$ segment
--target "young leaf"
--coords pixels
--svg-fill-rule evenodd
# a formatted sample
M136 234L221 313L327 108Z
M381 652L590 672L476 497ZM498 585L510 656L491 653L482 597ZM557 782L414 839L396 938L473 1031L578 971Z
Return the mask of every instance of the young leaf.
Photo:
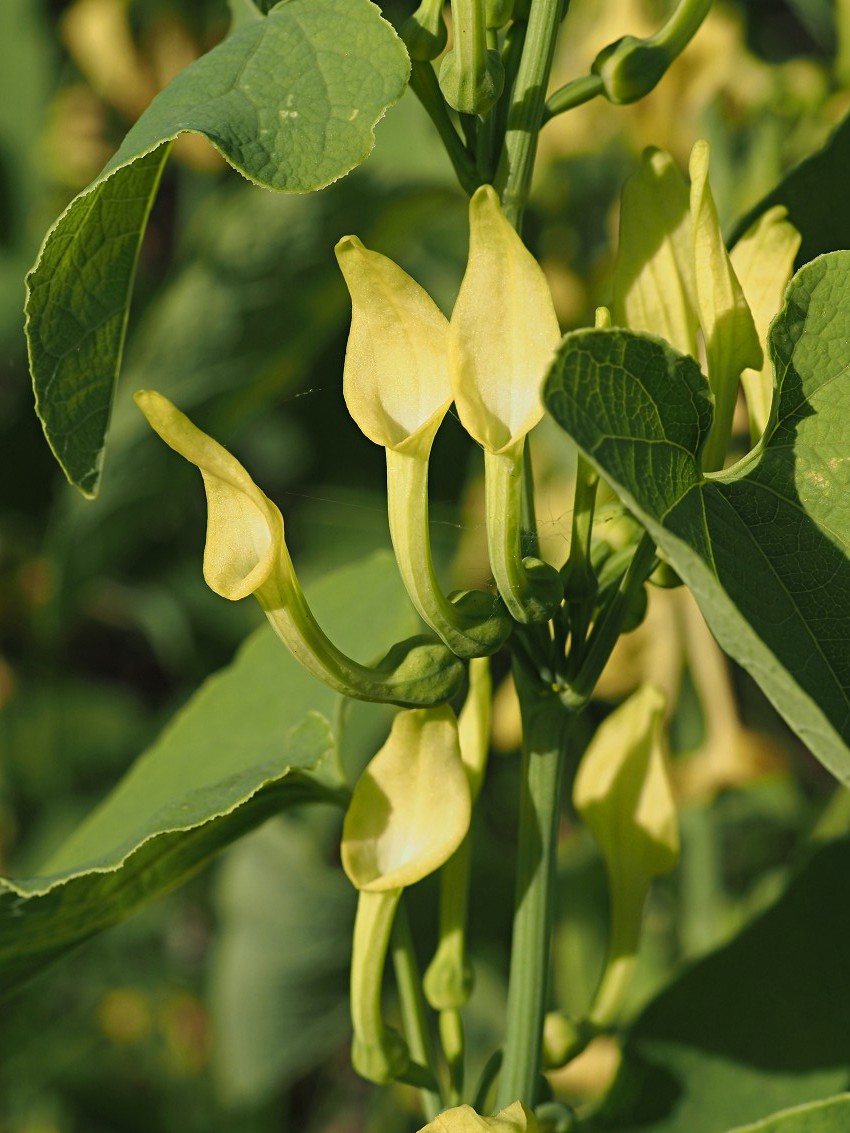
M224 41L179 74L142 115L99 177L74 199L48 233L28 280L27 332L37 411L54 454L71 482L91 497L97 492L116 379L120 365L138 251L171 142L184 131L200 133L246 178L267 188L298 193L327 186L363 161L373 147L375 124L404 91L410 67L406 52L394 31L370 0L290 0L276 5L265 19L243 21Z
M230 667L212 676L103 803L51 859L39 878L0 880L0 997L14 991L24 980L80 942L129 916L141 905L183 881L213 854L276 812L301 801L332 797L317 774L337 739L329 721L337 719L339 696L314 679L284 651L271 631L264 627L250 638ZM390 555L381 555L330 576L314 589L315 604L343 645L377 654L391 641L411 631L411 615Z
M694 595L720 645L750 673L812 752L842 781L850 783L850 467L845 427L850 409L850 252L835 252L802 268L790 285L784 307L771 328L770 345L777 387L770 428L758 447L736 467L709 477L700 474L699 455L711 425L711 396L696 364L657 339L621 331L584 330L566 336L547 381L544 397L549 410L644 525Z

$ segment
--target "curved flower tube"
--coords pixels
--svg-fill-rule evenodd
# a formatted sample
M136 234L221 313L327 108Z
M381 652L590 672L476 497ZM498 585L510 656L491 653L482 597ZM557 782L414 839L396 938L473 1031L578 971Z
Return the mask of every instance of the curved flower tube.
M503 213L493 186L482 185L470 200L470 244L468 264L452 316L449 334L449 369L458 415L466 430L484 448L487 527L491 567L501 595L512 616L519 622L546 621L563 596L557 572L539 560L521 557L521 500L525 436L544 415L539 389L561 335L545 275Z
M253 594L263 608L273 628L296 659L322 681L343 694L360 699L406 705L428 705L442 702L454 695L463 680L463 665L440 644L420 637L396 645L374 669L360 664L339 651L318 626L300 587L285 543L283 518L278 508L262 493L239 462L218 443L201 431L165 397L153 391L138 391L134 399L152 427L167 444L201 470L207 497L208 517L203 571L207 583L218 595L233 601Z
M461 755L457 720L449 707L405 711L396 716L387 742L370 762L355 787L344 822L341 855L343 868L354 886L360 891L353 942L351 980L351 1011L354 1034L351 1060L358 1073L370 1080L385 1084L404 1073L410 1063L406 1045L399 1035L385 1024L381 1007L381 983L393 921L403 888L424 878L448 860L467 835L471 811L470 791Z
M449 602L442 593L433 567L428 524L428 466L432 442L452 399L447 360L448 322L424 289L390 259L365 248L355 236L345 236L336 246L336 256L352 297L352 318L344 369L344 396L351 416L368 439L384 447L386 455L389 524L398 567L409 596L418 613L458 657L471 657L491 654L500 648L510 632L511 622L498 600L483 592L468 592Z

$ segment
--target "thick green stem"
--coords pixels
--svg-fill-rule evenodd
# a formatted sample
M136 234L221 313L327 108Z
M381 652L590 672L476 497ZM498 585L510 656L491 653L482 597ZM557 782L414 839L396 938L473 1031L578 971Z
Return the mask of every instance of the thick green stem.
M536 1102L541 1068L542 1033L547 999L562 771L565 760L567 729L573 717L553 695L529 684L518 667L515 672L522 714L524 736L515 907L508 996L506 1038L496 1106L500 1109L519 1099L530 1107Z
M494 184L500 196L504 213L515 227L519 229L522 215L529 193L539 131L542 123L546 92L562 10L563 0L532 0L522 57L512 91L503 148Z

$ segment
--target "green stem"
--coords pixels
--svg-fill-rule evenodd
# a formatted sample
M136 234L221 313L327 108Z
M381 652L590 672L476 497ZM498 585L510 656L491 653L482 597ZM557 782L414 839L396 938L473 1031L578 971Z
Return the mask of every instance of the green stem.
M591 561L591 540L599 475L580 453L577 462L570 549L565 571L566 579L565 591L570 611L571 656L579 657L584 644L592 613L592 606L596 588L596 580Z
M536 1101L541 1067L542 1034L547 998L562 771L565 760L567 729L573 718L556 697L528 683L519 667L515 671L524 731L516 888L507 1013L506 1039L496 1107L501 1109L518 1099L532 1107Z
M433 1040L427 1022L420 977L408 917L403 900L398 909L392 935L391 952L404 1031L411 1057L415 1063L426 1068L436 1084L438 1080ZM422 1088L420 1094L423 1111L429 1122L443 1109L443 1100L436 1089Z
M390 531L399 571L412 604L423 619L458 657L474 657L493 653L501 647L511 630L510 618L491 594L472 592L464 597L461 608L448 601L442 592L433 567L428 524L428 452L404 452L387 448L386 452L388 512Z
M466 193L471 196L480 183L474 163L452 122L433 67L429 62L413 61L411 66L410 87L430 117L442 141L460 184Z
M649 535L644 533L620 585L613 598L593 628L577 676L561 694L563 704L576 709L582 706L590 696L619 637L631 604L640 588L645 582L652 570L655 560L655 546Z
M581 78L573 80L557 90L546 100L543 115L543 125L554 117L577 107L591 100L604 92L604 84L602 78L594 73Z
M529 192L537 145L537 137L542 124L545 98L562 11L562 0L532 0L522 57L511 94L503 148L494 183L501 199L504 213L516 228L520 228L522 216Z

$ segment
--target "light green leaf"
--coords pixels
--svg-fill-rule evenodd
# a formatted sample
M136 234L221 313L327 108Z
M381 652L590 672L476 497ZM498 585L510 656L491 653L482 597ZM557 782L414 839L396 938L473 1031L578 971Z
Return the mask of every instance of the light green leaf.
M324 187L362 162L373 147L375 124L404 91L410 65L401 41L370 0L286 0L261 19L241 21L228 38L178 75L141 117L98 178L77 197L49 231L28 281L27 330L36 404L49 443L68 478L90 496L97 491L115 383L120 364L139 247L171 142L182 132L196 132L206 137L241 174L266 188L298 193Z
M835 1114L844 1112L845 1125L794 1124L781 1111L823 1099L846 1089L850 1056L850 993L846 943L850 926L850 840L844 838L815 850L779 899L725 945L688 968L644 1009L624 1037L622 1067L599 1113L584 1127L585 1133L726 1133L744 1123L765 1121L746 1133L825 1133L848 1128L846 1105L836 1103Z
M622 331L586 330L565 337L543 393L548 409L644 525L695 596L719 644L750 673L812 752L839 778L850 784L850 454L845 436L850 402L850 252L835 252L804 267L791 283L784 308L771 328L770 345L778 386L770 425L760 445L734 468L707 478L700 473L699 455L711 424L712 408L707 383L692 359L679 355L663 341Z
M214 853L273 814L300 801L333 799L325 765L338 740L334 727L341 698L319 682L291 658L269 628L263 627L249 638L232 665L211 677L108 797L33 879L0 881L0 997L69 948L130 915L138 906L180 883ZM326 578L309 597L338 643L370 659L412 631L412 615L390 555L381 554Z
M801 1106L775 1114L762 1121L729 1132L731 1133L845 1133L850 1126L850 1094L843 1094L836 1097Z

